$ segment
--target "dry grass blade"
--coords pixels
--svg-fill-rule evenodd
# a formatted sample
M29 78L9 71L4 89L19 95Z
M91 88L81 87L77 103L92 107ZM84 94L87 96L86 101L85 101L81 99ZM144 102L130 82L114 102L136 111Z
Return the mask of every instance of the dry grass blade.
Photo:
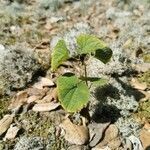
M23 104L27 102L27 99L28 95L26 91L20 91L22 92L18 92L13 98L11 102L11 103L8 108L9 110L13 110L17 108L20 108Z

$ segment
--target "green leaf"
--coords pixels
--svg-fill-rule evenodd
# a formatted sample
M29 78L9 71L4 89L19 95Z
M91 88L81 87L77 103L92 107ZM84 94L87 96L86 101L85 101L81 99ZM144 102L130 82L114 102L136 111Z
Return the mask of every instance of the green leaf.
M95 54L95 58L99 59L101 61L105 64L108 62L109 62L109 61L112 56L112 50L110 48L106 47L107 48L101 49L96 50Z
M89 97L90 95L89 90L87 86L84 82L84 81L79 80L75 75L70 73L71 74L66 74L62 76L60 76L57 80L58 98L61 103L62 107L69 112L76 112L80 110L88 103Z
M106 79L101 78L97 77L81 77L81 80L85 81L89 81L90 82L94 85L97 86L106 86L104 85L108 84L108 80Z
M93 84L93 85L101 87L107 85L108 83L108 81L109 80L100 78L92 82Z
M77 51L78 51L79 54L83 54L92 53L99 49L102 49L107 47L106 43L105 43L95 36L94 35L82 34L81 35L77 37L77 43L79 47Z
M57 44L54 49L51 60L51 67L52 71L56 71L56 70L59 66L60 65L69 58L69 52L67 48L64 40L59 40Z

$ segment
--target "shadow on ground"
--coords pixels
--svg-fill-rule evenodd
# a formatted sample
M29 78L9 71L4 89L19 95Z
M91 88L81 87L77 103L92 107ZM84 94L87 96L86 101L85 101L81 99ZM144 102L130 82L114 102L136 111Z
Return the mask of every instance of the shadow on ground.
M150 145L145 149L146 150L150 150Z
M121 93L121 91L111 84L109 84L103 87L99 87L95 89L95 91L94 95L96 98L98 102L97 106L95 108L94 115L93 113L92 119L94 122L101 123L110 122L114 123L115 122L121 117L120 110L114 105L109 105L106 103L107 99L107 98L111 98L116 100L116 101L121 99L121 94L125 94L123 95L131 97L132 95L136 101L139 101L140 99L145 97L145 95L136 89L135 89L130 85L124 82L118 78L115 78L116 81L121 84L122 87L125 92L123 93Z

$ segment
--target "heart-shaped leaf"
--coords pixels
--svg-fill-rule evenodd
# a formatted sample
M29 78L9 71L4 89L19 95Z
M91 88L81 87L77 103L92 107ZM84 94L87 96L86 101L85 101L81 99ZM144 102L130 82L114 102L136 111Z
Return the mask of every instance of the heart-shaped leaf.
M71 74L66 74L59 77L57 81L58 94L58 98L61 103L62 107L69 112L76 112L82 109L88 102L90 94L89 95L89 90L87 86L84 82L84 81L79 80L75 75L70 73Z
M100 39L93 35L83 34L79 35L77 38L78 50L77 50L79 54L85 54L92 53L99 49L102 49L107 47L106 43L105 43L101 40Z
M53 53L52 54L51 63L51 67L52 71L55 71L58 67L60 65L69 58L69 52L66 45L64 40L59 40L57 44L54 49Z
M99 59L101 61L105 64L108 62L109 62L110 59L112 55L112 50L110 48L106 47L106 48L96 50L95 54L95 58Z

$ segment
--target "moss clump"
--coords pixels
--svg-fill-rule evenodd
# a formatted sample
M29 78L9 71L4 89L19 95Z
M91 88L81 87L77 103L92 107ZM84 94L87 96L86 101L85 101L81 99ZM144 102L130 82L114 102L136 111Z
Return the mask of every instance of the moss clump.
M150 122L150 99L140 104L138 112L138 116L141 118L143 118L148 121Z
M150 71L146 71L148 72L145 72L138 77L140 78L138 78L140 82L145 82L149 88L150 86Z
M146 54L143 56L144 62L149 63L150 63L150 54Z
M52 126L50 131L47 143L46 149L50 150L49 149L55 150L66 149L68 148L68 144L65 140L64 137L60 136L61 135L56 135L56 131L55 126Z
M11 36L7 38L5 44L10 45L15 45L16 41L16 37L15 36Z
M34 138L34 137L38 137L42 138L45 144L46 149L58 150L63 149L67 149L67 143L61 135L57 135L56 130L56 128L50 117L46 116L47 115L37 113L32 111L28 111L28 112L24 114L18 118L19 122L22 122L23 127L25 131L24 134L29 137ZM24 123L25 121L25 125Z
M3 145L0 141L0 150L3 150L4 148L4 143Z
M24 128L26 132L29 137L34 137L39 136L43 138L47 138L49 133L49 131L51 127L52 123L50 119L51 118L40 116L38 113L31 111L28 112L22 115L18 118L21 122L24 121L27 123L24 126ZM24 125L24 122L23 123Z
M1 98L0 99L0 119L8 112L8 108L7 110L9 103L9 98L7 97L3 98L5 97Z

